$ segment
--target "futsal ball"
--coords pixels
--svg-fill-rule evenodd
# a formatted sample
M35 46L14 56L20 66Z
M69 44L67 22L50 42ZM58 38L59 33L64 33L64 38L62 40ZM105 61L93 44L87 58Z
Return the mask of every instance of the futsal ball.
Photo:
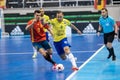
M64 68L63 64L57 64L56 69L56 70L60 72L64 70Z

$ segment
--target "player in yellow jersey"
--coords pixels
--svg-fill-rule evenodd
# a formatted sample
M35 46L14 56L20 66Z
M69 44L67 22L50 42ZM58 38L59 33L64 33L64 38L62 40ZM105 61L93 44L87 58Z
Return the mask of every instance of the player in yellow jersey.
M47 23L51 22L50 21L50 20L49 16L48 16L44 14L45 12L43 8L40 8L41 16L41 18L42 24ZM34 54L33 54L32 58L36 58L37 56L37 50L33 47ZM49 34L47 30L48 29L44 29L44 30L46 33L46 39L49 43L49 35L47 34Z
M52 19L50 22L52 26L53 37L54 41L54 45L58 54L63 60L68 59L72 64L72 70L74 71L78 70L78 68L74 57L70 50L70 46L67 40L66 33L66 27L69 26L76 30L77 32L77 33L81 34L81 31L77 28L68 20L63 18L64 16L62 11L58 11L56 14L56 18Z

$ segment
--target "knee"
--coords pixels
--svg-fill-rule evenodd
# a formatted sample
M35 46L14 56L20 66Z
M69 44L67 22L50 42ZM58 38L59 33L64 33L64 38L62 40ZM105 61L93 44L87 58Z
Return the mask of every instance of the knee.
M67 59L66 56L61 56L62 61L63 60L66 60Z
M47 53L51 55L52 55L52 49L49 49L45 52Z
M43 49L39 49L40 54L44 55L45 57L46 53L44 49Z
M107 45L107 48L110 48L108 49L112 48L112 43L107 43L106 47Z
M70 48L69 47L65 47L64 50L65 53L68 54L70 53Z
M58 55L60 56L62 60L66 60L67 58L65 54L61 54L63 55Z

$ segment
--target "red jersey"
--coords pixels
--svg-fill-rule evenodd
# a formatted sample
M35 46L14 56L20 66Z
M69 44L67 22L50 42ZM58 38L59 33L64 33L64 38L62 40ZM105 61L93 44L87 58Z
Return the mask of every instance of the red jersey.
M46 34L44 30L45 27L46 29L50 27L48 25L44 25L44 27L41 22L42 21L38 21L33 24L33 28L30 28L29 32L30 30L31 41L33 42L37 42L46 40ZM26 25L28 25L32 24L33 20L33 19L27 22L29 23Z

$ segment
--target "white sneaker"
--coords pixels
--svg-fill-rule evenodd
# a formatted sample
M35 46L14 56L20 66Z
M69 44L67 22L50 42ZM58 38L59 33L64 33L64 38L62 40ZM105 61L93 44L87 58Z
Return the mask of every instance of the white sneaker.
M36 58L37 57L37 53L34 53L32 57L32 58Z

